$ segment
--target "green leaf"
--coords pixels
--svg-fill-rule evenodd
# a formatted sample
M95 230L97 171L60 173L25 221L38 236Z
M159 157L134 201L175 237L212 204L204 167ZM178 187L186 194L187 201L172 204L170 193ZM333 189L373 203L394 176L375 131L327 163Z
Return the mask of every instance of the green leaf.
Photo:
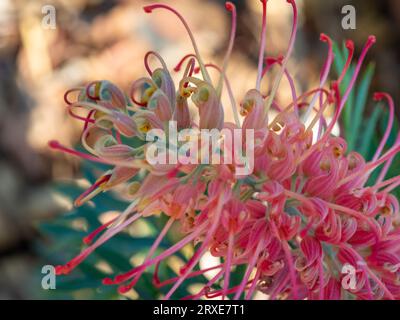
M369 64L366 70L361 78L361 82L357 87L356 94L356 98L351 123L353 124L348 128L349 134L352 138L351 143L348 148L353 149L360 132L359 131L363 118L369 90L372 78L373 77L375 68L374 64Z
M372 139L375 133L376 126L379 118L381 116L382 110L381 108L377 107L374 110L367 123L363 134L361 136L361 141L359 151L364 157L364 158L368 158L371 142Z

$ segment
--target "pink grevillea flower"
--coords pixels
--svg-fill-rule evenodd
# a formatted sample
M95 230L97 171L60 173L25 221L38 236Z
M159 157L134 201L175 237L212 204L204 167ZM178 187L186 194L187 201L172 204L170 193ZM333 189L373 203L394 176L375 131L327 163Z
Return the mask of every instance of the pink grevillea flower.
M268 295L270 299L400 299L400 237L398 200L389 193L400 184L400 177L384 179L394 157L400 150L400 134L393 146L386 146L394 115L394 103L387 93L376 93L374 99L388 102L390 117L388 128L372 160L368 162L358 153L346 150L346 141L331 134L357 78L367 52L375 42L375 36L368 37L348 86L343 93L338 89L352 61L355 45L347 40L348 58L340 77L329 84L328 78L334 58L331 39L322 33L320 40L327 44L328 52L318 87L302 94L296 92L287 64L296 38L297 12L295 0L287 1L293 9L293 27L286 55L277 58L264 56L266 27L267 0L261 2L263 13L257 80L238 106L235 101L229 81L225 73L234 42L236 26L236 8L228 1L225 6L233 18L229 45L222 66L203 62L193 35L183 17L172 8L162 3L144 6L145 13L154 13L163 9L175 15L186 29L193 45L194 53L183 56L174 71L183 71L182 78L176 88L164 60L156 52L149 52L144 59L149 76L134 81L130 94L126 95L108 81L96 81L86 86L68 91L65 98L70 114L83 122L82 143L88 153L72 150L52 140L50 147L88 160L110 165L110 169L76 200L77 207L97 194L125 183L132 202L124 212L87 236L84 241L87 246L77 257L56 269L58 275L68 274L98 247L136 220L157 214L168 215L168 220L151 247L143 263L103 281L105 285L117 285L121 293L133 288L146 269L154 268L154 287L169 286L165 299L173 297L176 290L186 279L198 276L210 270L216 270L216 274L197 293L185 298L217 297L251 299L258 290ZM232 165L221 164L151 165L144 156L148 143L144 138L150 129L164 129L170 120L175 120L179 130L194 128L221 129L245 128L255 130L254 172L247 176L237 176ZM174 279L160 279L157 273L160 264L190 243L194 244L195 252ZM275 97L282 77L289 81L293 100L288 106L280 106ZM159 253L159 244L173 225L180 225L182 238L171 247ZM220 100L224 87L229 96L236 123L224 123L224 107ZM260 92L261 82L274 64L280 70L276 78L272 80L270 92ZM221 263L203 270L198 267L199 261L206 252L221 258ZM341 272L346 264L353 267L356 285L350 288L341 285L346 275ZM230 273L240 264L246 267L241 282L233 287ZM384 166L374 186L366 186L367 178L379 166ZM218 82L213 85L208 72L209 68L218 69L221 75ZM195 123L188 112L192 103L198 110L199 122ZM161 66L154 70L148 65L149 56L157 57ZM335 111L331 122L324 118L324 111L330 105ZM74 113L75 108L87 109L87 117L82 117ZM141 184L131 181L140 171L144 177ZM272 108L279 112L273 120L268 117ZM78 93L76 101L71 101L70 96L73 91ZM317 124L320 128L316 134L312 130Z

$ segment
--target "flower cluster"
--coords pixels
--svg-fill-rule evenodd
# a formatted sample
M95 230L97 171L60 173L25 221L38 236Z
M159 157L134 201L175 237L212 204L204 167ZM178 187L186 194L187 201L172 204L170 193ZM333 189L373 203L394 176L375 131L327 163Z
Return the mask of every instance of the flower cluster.
M331 39L323 33L320 39L327 44L328 52L318 87L302 94L297 94L287 64L293 48L297 27L297 8L294 0L287 1L293 9L293 27L287 51L284 57L264 57L265 44L267 0L262 0L263 16L257 80L238 106L225 73L234 42L236 27L236 8L228 1L225 6L233 19L228 49L221 66L203 63L194 38L184 18L174 9L164 4L147 5L143 9L148 13L161 9L170 11L183 23L193 44L194 53L183 56L174 71L184 73L176 89L165 63L157 53L149 52L145 57L145 65L149 75L134 82L128 97L109 81L96 81L82 88L74 88L66 93L65 98L70 114L83 122L82 143L88 153L72 150L55 141L50 142L50 147L90 160L110 165L111 169L105 173L74 202L78 206L100 193L126 183L131 202L124 212L87 236L84 241L87 246L76 258L55 269L58 275L69 273L99 246L136 220L153 215L167 215L168 220L151 247L143 263L126 272L103 280L104 285L118 285L121 294L133 288L144 272L151 267L155 269L153 281L155 286L171 286L165 298L172 298L176 289L187 279L215 269L216 273L197 294L185 298L218 297L251 299L258 290L274 299L400 299L400 236L398 199L389 193L400 184L400 177L384 179L393 159L400 149L400 137L392 147L386 147L394 116L394 104L387 93L375 93L374 98L389 103L390 116L388 128L372 160L368 162L358 153L346 150L346 140L331 135L358 75L367 52L376 40L373 36L368 37L346 91L340 92L339 87L352 62L354 47L352 41L347 41L348 57L339 79L326 84L334 58ZM255 133L254 150L254 171L248 176L237 176L231 164L175 164L153 165L146 161L146 133L155 128L164 130L172 119L180 130L193 128L210 129L253 129ZM160 280L157 274L158 266L188 244L194 244L194 254L182 267L176 278ZM160 243L171 227L178 224L183 237L171 247L156 255ZM288 106L281 106L275 97L282 78L289 82L293 100ZM280 69L268 93L264 96L260 90L261 81L274 64ZM221 99L224 86L230 98L235 123L224 122L224 111ZM198 269L198 262L207 251L221 259L221 263L206 269ZM354 268L355 285L350 288L342 285L345 275L341 272L346 264ZM240 285L232 286L230 280L231 271L239 265L246 266ZM371 172L384 165L374 186L365 186ZM220 71L219 81L214 86L208 73L209 67ZM153 71L148 62L150 56L155 56L162 66ZM188 111L191 104L198 110L199 121L195 122ZM331 121L325 118L325 109L333 106L335 111ZM77 115L76 108L87 109L87 117ZM268 119L272 108L279 113L274 119ZM132 180L138 173L144 177L141 183ZM76 102L70 99L73 92L77 93ZM221 153L230 151L222 148Z

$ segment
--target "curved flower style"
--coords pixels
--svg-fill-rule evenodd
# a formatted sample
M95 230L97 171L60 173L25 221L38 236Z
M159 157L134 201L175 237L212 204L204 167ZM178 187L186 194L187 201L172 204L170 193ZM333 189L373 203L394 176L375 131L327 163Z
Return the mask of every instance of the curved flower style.
M175 69L179 71L185 65L183 76L176 89L166 65L157 53L149 52L144 59L149 76L137 80L133 83L129 98L109 81L96 81L83 88L75 88L66 93L65 98L70 115L84 122L82 142L88 154L69 149L54 141L50 142L51 147L89 160L107 164L112 167L75 201L77 207L100 193L126 182L132 202L121 215L94 231L83 240L87 246L77 257L56 269L58 275L69 273L99 246L137 219L159 214L169 216L168 221L154 242L143 263L126 272L104 280L104 285L118 285L121 294L133 287L147 268L155 266L154 286L172 285L165 298L171 298L176 290L186 279L200 275L211 269L218 271L198 293L185 298L215 297L252 298L257 290L268 294L270 299L338 299L350 297L362 299L400 299L400 247L399 202L390 192L400 184L400 176L385 180L385 176L394 156L400 151L400 138L383 154L394 117L394 103L387 93L376 93L374 99L387 101L390 109L389 126L372 160L367 163L359 153L346 151L346 141L331 134L356 80L367 52L376 40L374 36L369 37L362 51L348 87L342 95L338 88L352 60L354 49L353 41L347 41L348 58L340 77L327 88L327 79L334 59L331 39L322 33L320 40L328 44L328 53L318 87L297 96L287 65L296 38L297 12L295 0L287 0L293 9L293 29L285 57L264 57L266 25L267 1L262 0L263 18L256 87L250 89L241 103L239 112L225 73L235 38L236 8L228 1L225 6L233 18L229 46L222 66L205 64L202 60L194 38L184 18L172 8L163 3L143 7L148 14L161 9L170 11L183 23L193 44L194 52L183 57ZM149 129L164 129L170 120L175 120L179 130L194 128L241 128L254 129L256 133L254 172L247 176L237 176L230 165L222 164L152 165L146 161L145 153L148 146L145 137ZM189 243L195 243L195 252L176 278L161 281L157 274L159 264ZM178 224L184 236L176 244L159 254L154 254L162 240L173 224ZM293 101L286 107L280 107L274 97L284 76L291 85ZM281 68L266 97L260 92L260 82L274 63ZM235 123L224 123L224 110L220 100L224 84L232 104ZM207 252L221 259L221 263L205 270L197 269L200 258ZM244 264L246 269L240 285L230 286L231 269ZM345 276L342 272L345 265L354 267L355 286L344 286ZM365 185L372 171L381 165L385 165L374 186ZM217 85L213 84L208 73L209 68L216 68L221 74ZM200 123L194 123L189 112L190 102L197 107ZM334 119L328 123L323 111L329 106L335 106ZM152 71L147 61L152 54L162 66ZM145 176L141 184L129 181L140 172ZM86 118L73 113L76 107L88 110ZM274 119L268 118L270 108L280 111ZM77 102L70 101L71 92L78 92ZM320 128L315 135L312 130L317 124ZM213 284L220 284L220 290L212 289ZM310 125L306 126L304 121L311 117Z

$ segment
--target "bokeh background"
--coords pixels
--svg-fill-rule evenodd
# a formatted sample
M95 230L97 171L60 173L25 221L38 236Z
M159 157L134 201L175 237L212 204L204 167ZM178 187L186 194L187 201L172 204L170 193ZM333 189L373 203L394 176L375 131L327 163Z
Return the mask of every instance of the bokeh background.
M76 159L51 151L47 146L48 140L55 139L73 147L79 140L80 124L68 118L62 96L67 89L98 79L108 79L126 90L135 79L145 75L143 57L148 50L158 50L172 69L182 56L193 51L189 39L182 26L172 14L160 11L152 15L146 15L141 8L150 1L136 0L0 0L0 299L20 299L47 298L40 285L40 267L49 262L47 248L54 246L54 240L39 226L48 223L72 209L70 201L56 192L54 186L60 182L82 177L81 163ZM319 71L326 56L326 46L319 41L320 32L328 33L339 45L346 38L354 39L358 54L369 33L376 35L378 40L367 59L376 63L370 91L379 90L389 92L400 104L400 32L400 0L355 0L341 1L298 0L300 27L294 54L289 67L295 78L297 91L303 91L318 83ZM224 9L224 0L176 0L162 2L172 4L187 18L197 40L205 61L221 62L226 48L229 35L230 17ZM237 100L255 83L261 16L261 6L258 0L236 0L238 15L237 38L228 72ZM273 0L269 2L268 14L267 51L269 55L284 54L290 33L292 13L285 0ZM353 4L357 11L357 29L345 31L341 26L341 7L346 4ZM56 9L56 30L42 28L43 5L53 5ZM284 102L290 95L283 80L278 98ZM371 93L366 104L365 120L374 112ZM72 298L97 298L92 294L82 292L67 297ZM385 124L383 119L382 124L374 133L375 138L382 134ZM262 88L269 88L266 80ZM400 116L400 108L395 110Z

